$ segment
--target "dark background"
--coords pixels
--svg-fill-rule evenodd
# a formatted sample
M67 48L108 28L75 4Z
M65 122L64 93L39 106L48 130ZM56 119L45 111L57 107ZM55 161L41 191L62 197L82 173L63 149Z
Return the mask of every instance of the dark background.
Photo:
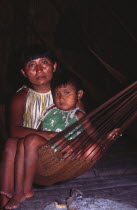
M90 110L102 103L133 82L137 80L137 23L137 1L113 0L19 0L14 0L10 1L6 0L1 0L0 9L0 68L1 73L0 80L0 104L7 104L11 96L22 84L21 78L19 75L19 70L17 66L17 58L18 53L23 47L33 43L47 43L56 53L60 61L70 70L74 72L81 77L85 85L89 107ZM129 139L132 142L136 143L136 121L128 131Z

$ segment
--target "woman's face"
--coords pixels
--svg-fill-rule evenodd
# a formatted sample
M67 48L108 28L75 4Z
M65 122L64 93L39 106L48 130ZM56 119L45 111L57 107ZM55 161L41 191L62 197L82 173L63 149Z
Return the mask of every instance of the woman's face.
M49 87L50 87L50 83L53 76L53 72L55 72L57 64L52 62L49 58L45 57L46 58L40 58L32 60L26 63L25 68L21 70L22 74L26 77L27 77L31 84L34 89L37 89L42 86Z

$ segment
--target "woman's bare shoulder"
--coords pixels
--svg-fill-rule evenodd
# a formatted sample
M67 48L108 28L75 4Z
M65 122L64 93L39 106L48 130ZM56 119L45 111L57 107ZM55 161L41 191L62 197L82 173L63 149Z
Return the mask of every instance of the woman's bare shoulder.
M29 89L28 88L24 88L20 90L14 94L12 98L11 103L16 103L20 102L21 103L25 101L26 101L27 94Z

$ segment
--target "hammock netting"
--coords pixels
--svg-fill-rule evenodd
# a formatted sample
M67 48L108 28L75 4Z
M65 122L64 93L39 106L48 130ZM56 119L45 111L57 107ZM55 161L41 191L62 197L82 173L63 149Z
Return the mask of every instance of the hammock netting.
M92 167L95 163L114 142L128 127L137 117L137 82L135 82L128 87L103 104L80 120L74 124L67 128L49 141L49 144L44 145L39 151L39 155L37 171L35 178L35 183L41 185L51 185L55 183L65 181L76 177L80 175ZM65 137L69 138L75 134L76 132L80 134L76 138L68 141ZM109 134L113 133L112 136Z

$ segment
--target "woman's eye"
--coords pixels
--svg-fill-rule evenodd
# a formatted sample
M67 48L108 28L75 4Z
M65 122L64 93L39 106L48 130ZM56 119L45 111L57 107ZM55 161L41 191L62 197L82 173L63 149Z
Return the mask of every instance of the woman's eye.
M27 67L31 68L35 66L35 64L31 63L27 65L29 66Z
M47 65L47 61L45 60L44 59L41 63L43 64L41 65Z
M71 92L68 91L66 91L65 94L67 95Z
M46 64L48 62L44 61L43 60L42 64Z

